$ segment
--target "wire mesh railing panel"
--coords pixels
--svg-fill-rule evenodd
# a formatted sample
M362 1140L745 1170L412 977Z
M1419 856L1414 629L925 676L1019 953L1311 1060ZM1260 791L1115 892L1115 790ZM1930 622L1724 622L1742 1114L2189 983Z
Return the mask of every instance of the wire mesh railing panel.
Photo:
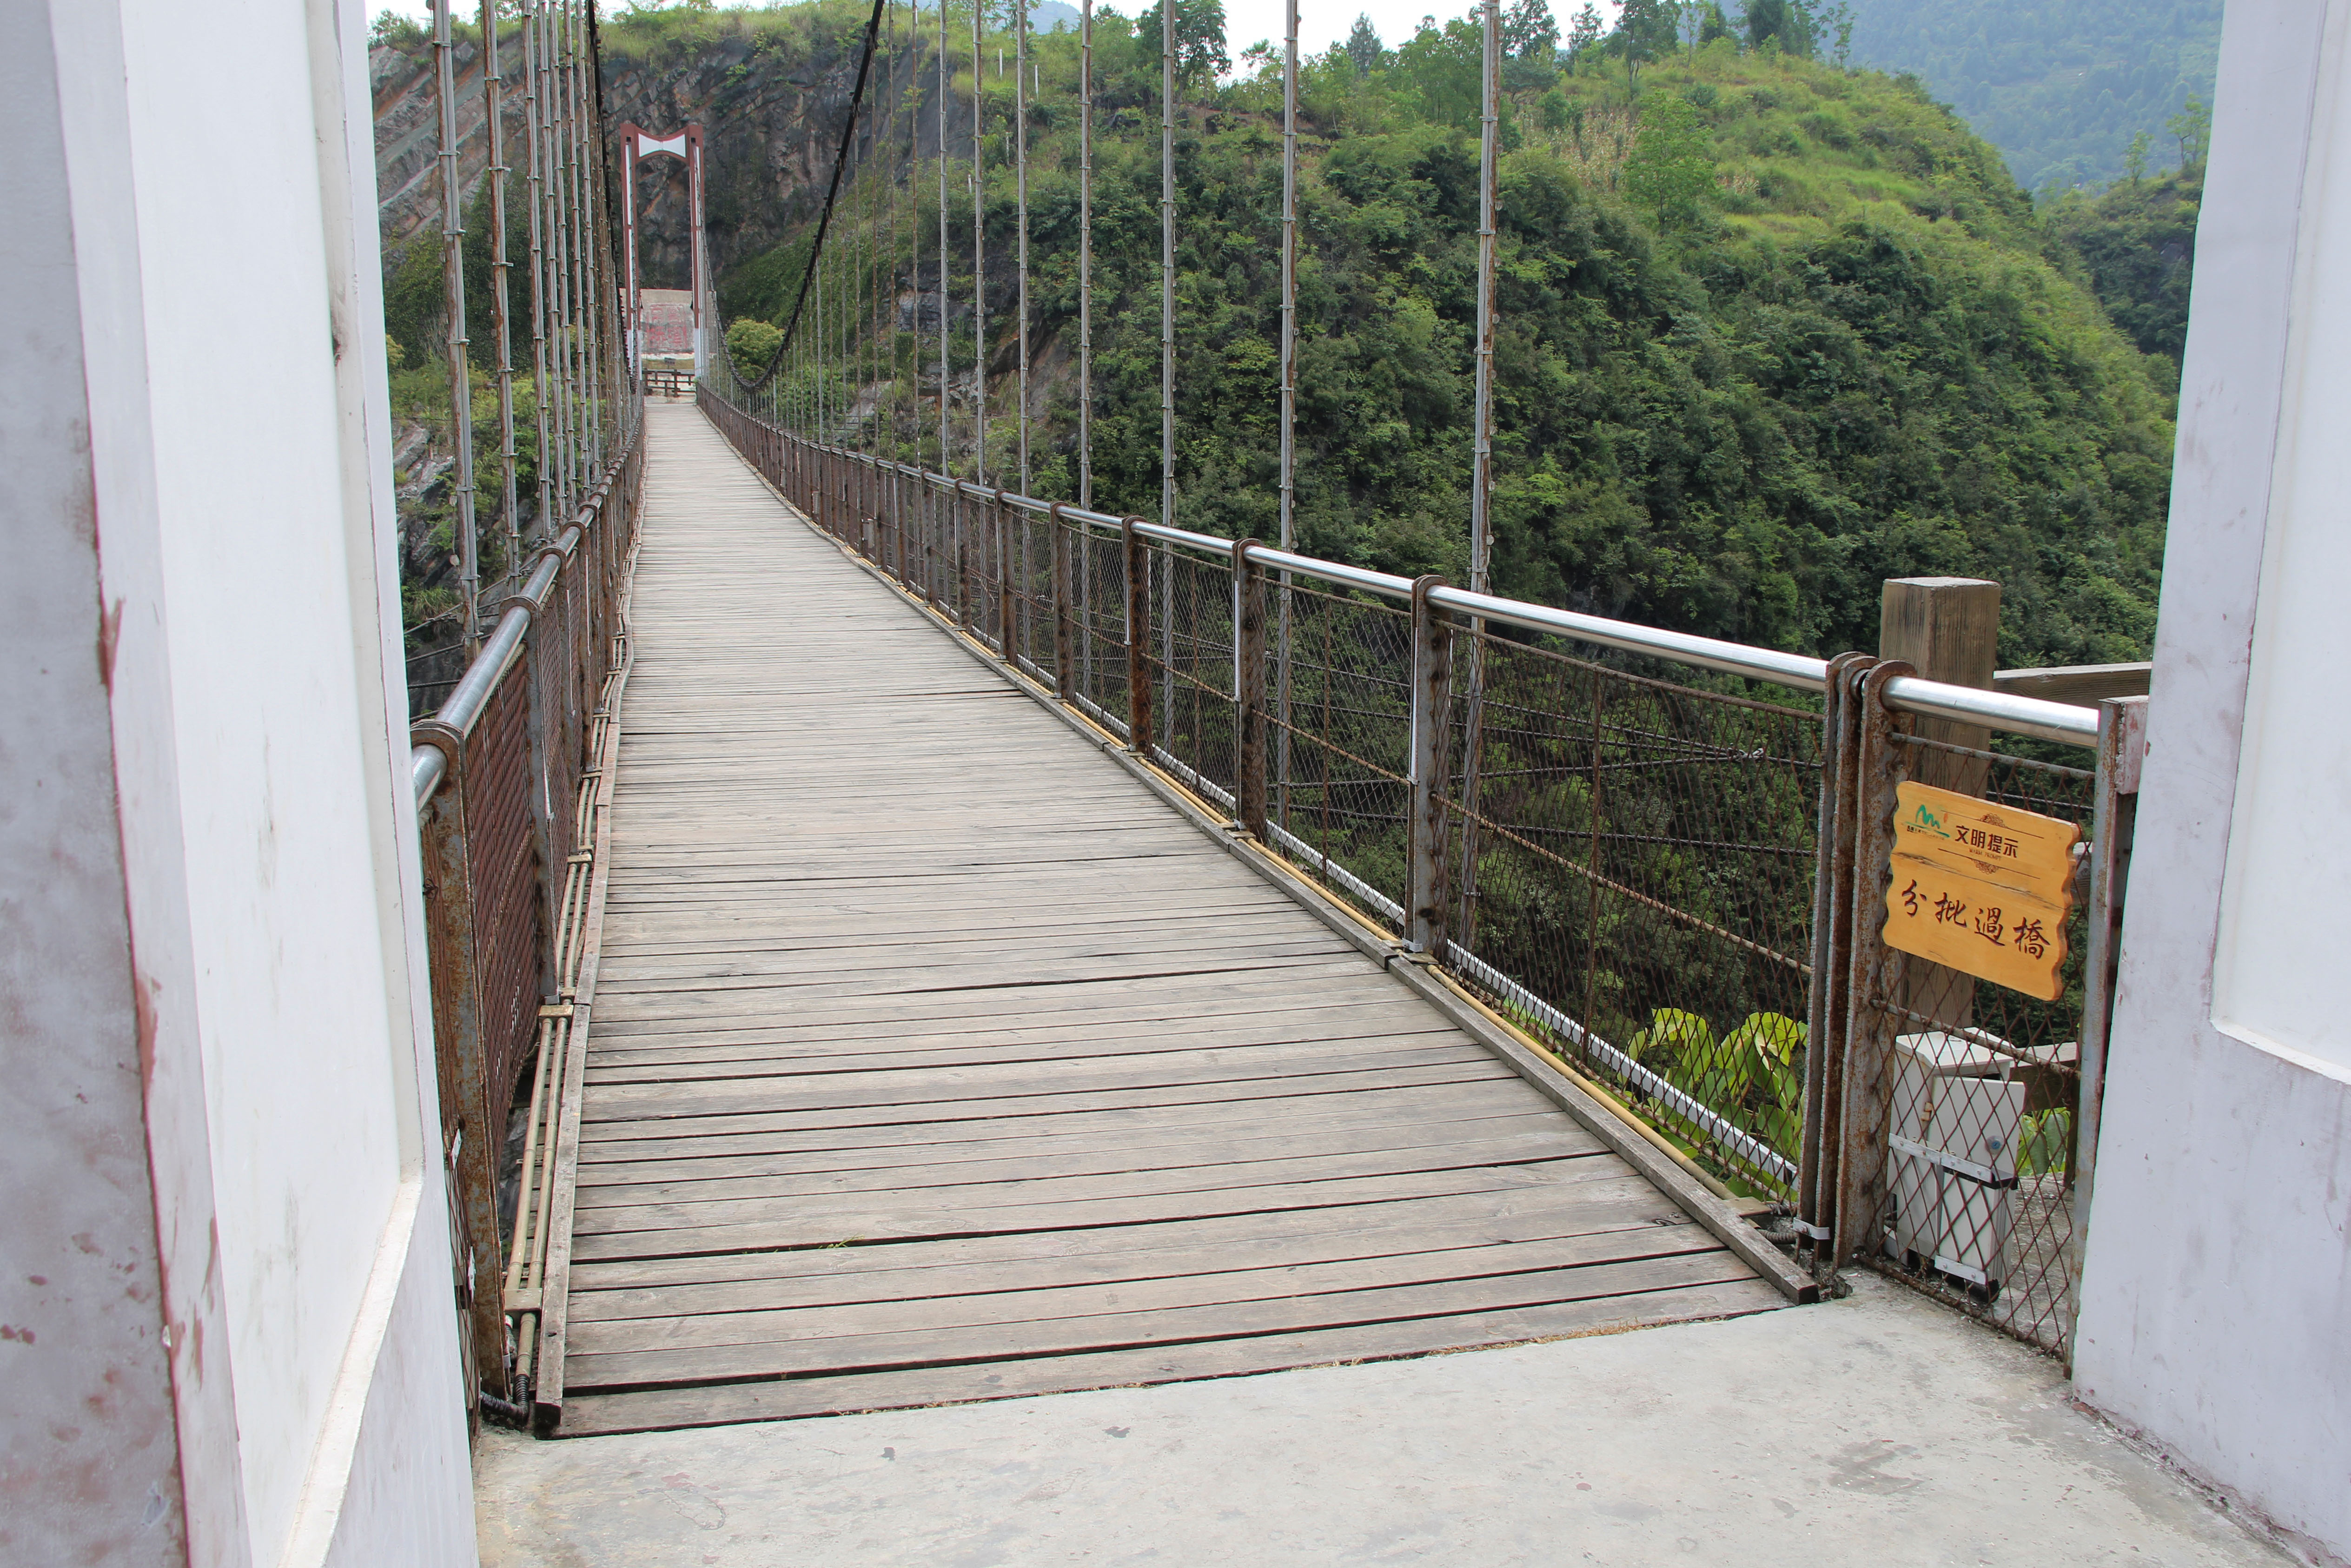
M1270 772L1269 815L1277 844L1384 927L1399 931L1406 889L1406 813L1410 787L1412 623L1409 612L1383 600L1330 592L1294 582L1274 587L1276 630L1270 641Z
M1075 597L1075 679L1080 695L1094 718L1123 735L1131 735L1127 679L1127 578L1124 542L1118 537L1072 526L1072 588Z
M1055 684L1053 549L1057 526L1053 518L1018 507L1005 507L1012 544L1008 552L1015 622L1013 649L1024 673L1049 685Z
M529 669L519 660L500 683L466 744L466 852L473 885L473 938L482 1046L482 1080L495 1110L502 1114L533 1031L540 974L539 865L532 809Z
M1203 560L1176 549L1152 552L1156 583L1155 623L1147 652L1164 695L1157 708L1156 745L1195 790L1229 808L1238 786L1238 737L1234 708L1235 644L1231 574L1228 563Z
M1462 738L1447 814L1457 824L1456 967L1531 1031L1625 1090L1656 1125L1729 1180L1758 1195L1785 1195L1800 1154L1809 946L1821 765L1819 714L1634 672L1630 659L1601 663L1475 631L1456 640L1453 724Z
M1908 1281L2048 1350L2064 1353L2073 1322L2078 1264L2073 1204L2085 999L2087 853L2077 859L2079 886L2062 917L2022 899L1991 897L1925 883L1896 867L1889 896L1990 956L2003 949L2038 960L2062 946L2055 998L2045 1000L1904 952L1888 967L1888 994L1877 998L1894 1045L1883 1244L1890 1266ZM2085 768L1907 735L1893 736L1907 778L1980 800L2012 821L2024 812L2074 826L2086 846L2094 825L2095 774Z

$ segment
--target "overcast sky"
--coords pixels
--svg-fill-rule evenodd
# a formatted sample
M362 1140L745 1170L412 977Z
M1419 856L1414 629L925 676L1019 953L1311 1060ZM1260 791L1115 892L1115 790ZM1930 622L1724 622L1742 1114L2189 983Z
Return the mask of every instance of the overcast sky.
M1308 55L1320 52L1344 39L1358 14L1368 14L1384 43L1392 47L1414 35L1423 16L1434 14L1440 21L1468 12L1475 0L1339 0L1336 4L1301 0L1301 49ZM1235 59L1249 43L1261 39L1280 41L1284 25L1284 0L1225 0L1228 45ZM388 5L372 5L370 13L387 8L423 21L429 16L425 0L403 0ZM1583 0L1550 0L1562 34ZM1134 16L1149 7L1151 0L1097 0L1097 5ZM1616 0L1598 0L1598 8L1612 26L1617 7ZM457 16L478 16L478 3L456 0ZM620 6L606 5L608 15Z

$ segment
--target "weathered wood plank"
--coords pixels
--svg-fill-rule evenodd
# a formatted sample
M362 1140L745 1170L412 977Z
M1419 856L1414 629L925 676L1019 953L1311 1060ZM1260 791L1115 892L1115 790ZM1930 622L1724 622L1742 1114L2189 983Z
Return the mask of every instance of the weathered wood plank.
M1506 1255L1522 1244L1624 1229L1680 1226L1686 1218L1643 1179L1627 1176L1578 1189L1571 1202L1512 1207L1489 1194L1419 1200L1380 1207L1378 1223L1332 1221L1311 1210L1279 1229L1260 1222L1178 1221L1151 1228L1165 1245L1138 1245L1134 1236L1102 1231L1051 1233L1053 1249L994 1245L1006 1239L975 1238L961 1242L895 1244L766 1255L778 1265L758 1278L667 1282L649 1287L581 1288L574 1293L574 1314L581 1319L674 1318L720 1312L1024 1292L1057 1287L1174 1279L1200 1274L1257 1270L1275 1273L1309 1264L1478 1249ZM781 1260L805 1260L804 1272L783 1274ZM948 1261L947 1253L969 1248L973 1261ZM821 1266L845 1255L867 1267ZM1219 1229L1234 1233L1212 1243L1198 1238Z
M1334 1309L1342 1321L1362 1311L1361 1301L1313 1299L1449 1285L1457 1301L1510 1301L1523 1288L1527 1275L1674 1259L1691 1260L1721 1250L1718 1242L1695 1223L1615 1225L1562 1238L1521 1240L1506 1247L1428 1248L1402 1253L1242 1270L1210 1267L1144 1280L1009 1289L974 1293L601 1320L582 1324L570 1347L577 1355L613 1355L789 1345L811 1365L832 1360L873 1359L859 1346L873 1336L931 1333L966 1338L992 1327L1036 1336L1017 1348L1033 1351L1050 1343L1048 1333L1085 1349L1100 1346L1103 1330L1123 1337L1127 1329L1087 1321L1283 1302L1300 1323L1319 1306ZM1569 1296L1623 1292L1592 1288L1599 1275L1584 1275ZM1541 1293L1558 1300L1557 1272L1552 1272ZM950 1345L929 1359L959 1359Z
M1258 1124L1231 1128L1214 1124L1159 1136L1134 1135L1107 1140L1099 1133L1074 1139L998 1140L971 1145L900 1145L879 1149L700 1159L692 1157L604 1163L581 1172L580 1185L604 1191L633 1185L792 1177L852 1191L874 1182L912 1189L1019 1174L1090 1174L1266 1156L1293 1157L1405 1146L1456 1145L1486 1138L1558 1128L1557 1119L1531 1107L1513 1113L1467 1120L1399 1124L1393 1119L1294 1126Z
M1379 1174L1519 1165L1597 1154L1601 1145L1582 1129L1536 1127L1469 1140L1373 1139L1374 1146L1307 1151L1257 1151L1254 1159L1235 1149L1195 1146L1155 1161L1129 1161L1112 1170L1056 1168L1071 1161L1005 1159L997 1172L963 1172L963 1179L941 1180L939 1172L794 1176L742 1176L721 1179L582 1186L579 1200L582 1228L601 1228L590 1209L611 1214L618 1226L641 1208L697 1216L714 1212L707 1205L756 1210L788 1204L796 1217L813 1217L831 1203L871 1202L858 1194L920 1192L967 1215L1000 1201L1069 1202L1153 1193L1278 1185Z
M1777 1292L1755 1280L1624 1296L1284 1335L1238 1338L1084 1355L1005 1359L893 1371L593 1395L576 1400L559 1436L581 1436L925 1406L1073 1390L1222 1377L1421 1354L1751 1313L1784 1305Z
M704 1380L825 1375L872 1366L909 1365L1021 1355L1070 1354L1256 1333L1289 1333L1395 1320L1538 1306L1752 1279L1752 1272L1695 1226L1670 1228L1676 1237L1702 1237L1703 1249L1661 1256L1481 1278L1019 1322L844 1334L841 1336L569 1354L570 1377L581 1388Z
M1631 1169L1614 1155L1592 1155L1535 1165L1472 1166L1296 1183L1217 1187L1117 1198L1092 1198L944 1208L925 1203L857 1206L767 1205L732 1218L667 1206L583 1215L575 1229L575 1258L583 1260L842 1245L863 1241L1087 1228L1217 1215L1265 1214L1373 1200L1614 1179Z
M1573 1213L1588 1202L1604 1208L1627 1194L1655 1187L1630 1173L1573 1186L1518 1186L1458 1193L1390 1193L1319 1207L1177 1218L1133 1225L909 1241L883 1240L855 1246L659 1258L624 1258L581 1265L580 1291L632 1290L820 1277L841 1278L843 1291L863 1289L862 1281L848 1278L875 1272L897 1275L925 1269L976 1270L1051 1260L1134 1268L1149 1275L1163 1253L1198 1249L1222 1254L1258 1243L1312 1249L1431 1228L1449 1235L1457 1226L1487 1237L1507 1238L1523 1228L1537 1236L1571 1222ZM1676 1207L1658 1194L1669 1218Z

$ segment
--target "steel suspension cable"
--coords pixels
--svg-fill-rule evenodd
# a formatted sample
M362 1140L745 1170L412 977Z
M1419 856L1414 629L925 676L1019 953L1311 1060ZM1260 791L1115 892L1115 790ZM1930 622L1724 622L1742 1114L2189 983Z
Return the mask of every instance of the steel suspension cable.
M551 300L550 344L556 366L558 464L558 503L560 515L568 518L576 510L577 477L573 363L569 326L572 314L572 297L569 286L569 229L566 197L561 171L566 109L561 73L556 56L556 26L551 5L540 6L541 77L548 97L547 189Z
M442 195L442 244L451 430L455 456L457 558L466 651L469 659L479 650L479 568L464 271L462 211L450 0L432 0L440 139L437 160Z
M938 0L939 27L937 59L936 129L938 190L937 223L938 226L937 287L939 301L939 341L938 382L940 473L952 473L949 402L951 378L949 334L949 230L948 209L947 120L951 78L949 57L947 0Z
M1029 253L1027 116L1028 112L1028 11L1032 0L1012 0L1016 21L1014 88L1017 213L1018 450L1020 493L1027 494L1032 489L1029 445L1030 355L1029 336Z
M1282 211L1280 224L1281 274L1279 433L1279 521L1280 548L1287 552L1295 549L1294 494L1297 336L1296 327L1298 60L1299 0L1285 0L1285 26ZM1281 572L1277 637L1276 745L1275 775L1277 821L1287 827L1291 758L1291 573Z
M792 308L783 327L783 342L758 377L745 379L736 372L720 337L716 356L724 359L739 392L756 392L768 385L787 361L787 350L795 340L820 274L819 262L823 256L863 108L883 16L886 0L874 0L867 20L858 71L808 262L804 267ZM817 359L822 361L822 344L817 345Z
M858 139L851 186L852 214L848 252L849 285L843 303L844 348L850 388L846 415L851 424L844 439L848 444L862 446L864 432L859 418L865 386L867 281L871 257L869 218L871 204L870 134Z
M1161 382L1162 468L1160 521L1164 527L1176 527L1176 484L1174 465L1174 112L1176 73L1174 0L1160 0L1162 39L1162 150ZM1164 613L1161 618L1161 655L1162 694L1159 710L1174 722L1174 680L1175 563L1171 547L1163 542L1160 551Z
M1079 503L1081 508L1092 509L1092 480L1091 463L1092 365L1092 68L1093 0L1081 0L1081 18L1080 125L1080 245L1078 262L1079 322L1078 419Z
M491 240L491 304L496 351L496 381L500 424L500 471L505 565L508 574L519 570L520 546L509 310L507 194L508 171L505 160L502 95L496 0L481 0L481 23L484 43L484 85Z
M567 2L564 9L568 78L573 109L570 125L571 183L575 221L574 247L578 307L574 325L581 370L583 443L582 490L591 486L601 467L602 434L601 369L595 351L596 283L590 241L593 223L589 178L587 130L590 111L585 98L585 51L580 39L582 6Z
M551 15L549 40L559 112L554 177L558 192L563 315L559 342L566 367L569 479L572 499L566 511L571 510L586 489L585 379L577 330L581 296L578 267L578 201L572 180L574 102L568 62L568 3L558 3Z
M1496 214L1499 146L1499 0L1484 0L1481 8L1482 47L1481 144L1470 533L1470 591L1477 593L1490 593L1490 503L1492 486L1492 420L1497 228ZM1462 788L1463 824L1459 887L1459 943L1465 951L1474 951L1478 899L1479 813L1485 693L1484 620L1474 617L1470 622Z
M550 391L548 333L549 299L545 271L543 144L541 87L535 40L537 8L535 1L523 10L519 40L525 62L526 153L528 163L526 194L529 213L535 453L538 536L548 538L553 536L554 477L550 459L549 405Z
M574 132L577 150L576 181L579 189L582 293L580 325L585 377L588 388L589 477L590 484L602 470L607 436L609 387L601 352L601 313L602 280L596 258L597 202L595 184L595 107L590 97L585 35L587 0L580 0L571 18L572 68L578 109Z
M1176 485L1174 465L1174 325L1175 261L1174 106L1176 79L1175 29L1175 0L1161 0L1162 47L1162 175L1161 213L1162 220L1161 403L1162 444L1161 524L1170 528L1176 526Z
M982 32L986 0L974 0L972 33L972 59L974 68L972 150L969 176L972 193L975 340L975 377L973 466L975 482L986 484L987 352L987 321L984 264L985 175L983 147L985 88Z
M886 286L877 293L877 339L884 345L887 395L883 416L888 455L894 461L903 457L898 442L898 351L895 307L899 296L898 275L897 184L894 165L903 90L898 82L897 17L895 8L884 8L887 42L884 53L887 110L882 140L884 145L884 197L883 249Z

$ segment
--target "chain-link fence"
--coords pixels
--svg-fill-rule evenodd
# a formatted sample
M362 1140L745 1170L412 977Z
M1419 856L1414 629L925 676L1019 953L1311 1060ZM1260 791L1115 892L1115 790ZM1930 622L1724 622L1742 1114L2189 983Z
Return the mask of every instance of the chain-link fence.
M2095 778L2093 769L1896 731L1888 736L1898 777L1984 801L1988 814L2011 831L1973 829L1970 850L2012 857L2019 824L2062 823L2078 834L2070 897L2054 911L2006 891L1979 892L1895 866L1888 893L1906 913L1932 922L1989 960L2005 953L2057 961L2052 998L2040 998L1910 953L1890 954L1883 995L1874 998L1892 1038L1892 1084L1880 1246L1886 1262L1906 1278L2050 1350L2064 1351L2073 1321L2077 1267L2073 1204L2088 938L2088 878Z
M1453 709L1461 756L1452 771L1461 873L1448 960L1518 1022L1624 1091L1666 1133L1746 1193L1781 1198L1791 1190L1800 1152L1815 830L1821 772L1820 712L1745 695L1746 683L1727 676L1672 678L1654 662L1621 655L1604 662L1476 630L1457 642Z

